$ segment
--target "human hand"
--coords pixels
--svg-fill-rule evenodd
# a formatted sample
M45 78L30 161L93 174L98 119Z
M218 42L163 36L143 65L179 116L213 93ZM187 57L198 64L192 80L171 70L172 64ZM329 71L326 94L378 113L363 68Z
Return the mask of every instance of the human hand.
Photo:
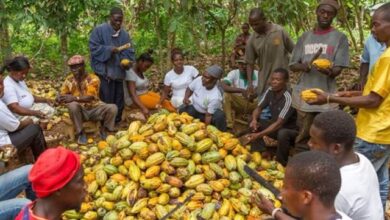
M117 47L113 47L111 50L112 53L116 53L120 52L118 48Z
M330 77L332 76L333 72L331 68L318 68L318 67L314 65L314 66L317 70L318 71L321 73L326 75Z
M252 142L254 140L258 138L258 134L256 133L253 133L245 135L240 138L242 140L241 143L243 146L248 144Z
M188 105L191 103L188 97L187 99L186 96L183 100L183 104Z
M142 113L143 114L145 118L149 118L148 117L150 113L149 109L148 109L144 107L144 108L141 109Z
M58 97L58 101L61 103L69 103L75 101L76 99L74 96L70 95L63 95Z
M248 90L243 89L241 92L242 96L247 99L249 99L249 98L251 94Z
M266 213L266 214L271 215L272 212L275 208L272 201L270 200L269 200L259 192L253 191L252 194L251 198L251 202L256 205L259 209Z
M250 126L249 127L253 130L251 131L256 131L258 127L258 123L256 119L254 119L250 122Z
M157 109L161 109L162 107L161 103L157 103L159 104L156 104L155 108Z
M43 119L47 118L46 114L45 114L42 112L38 110L39 111L34 111L34 116L39 117L37 118Z
M316 90L317 89L313 89L310 91L314 93L318 96L317 97L315 100L311 100L305 101L310 105L320 105L324 104L328 102L328 98L330 95L322 91Z

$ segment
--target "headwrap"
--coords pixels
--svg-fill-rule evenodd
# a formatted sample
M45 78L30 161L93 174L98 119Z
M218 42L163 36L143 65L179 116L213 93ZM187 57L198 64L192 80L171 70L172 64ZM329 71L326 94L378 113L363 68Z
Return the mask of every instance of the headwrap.
M318 6L319 7L321 5L327 5L331 6L337 11L338 11L340 7L337 1L338 0L321 0Z
M221 67L217 65L213 65L209 67L206 70L207 73L211 76L217 79L220 79L222 77L223 73L223 71Z
M80 159L78 154L70 150L61 147L52 148L45 151L40 155L30 171L28 178L32 185L33 190L36 194L38 198L42 198L48 196L54 192L62 188L69 182L70 182L80 168Z
M85 60L83 56L79 55L75 55L73 56L68 60L67 64L70 66L72 65L83 64Z

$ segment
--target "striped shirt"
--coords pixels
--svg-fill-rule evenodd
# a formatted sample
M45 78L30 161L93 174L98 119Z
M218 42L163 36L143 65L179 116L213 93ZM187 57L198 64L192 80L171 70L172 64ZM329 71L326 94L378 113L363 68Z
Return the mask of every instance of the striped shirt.
M264 94L260 100L258 106L260 106L262 110L268 106L269 106L271 113L271 123L276 122L278 118L280 118L284 120L283 127L288 128L296 128L296 111L292 106L292 98L291 93L287 90L285 90L282 96L278 97L275 92L272 91L271 87L266 90Z

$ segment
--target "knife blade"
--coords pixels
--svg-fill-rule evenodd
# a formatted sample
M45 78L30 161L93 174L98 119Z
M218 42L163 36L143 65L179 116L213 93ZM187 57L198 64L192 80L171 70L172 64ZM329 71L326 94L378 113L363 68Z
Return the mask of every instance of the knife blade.
M279 189L278 189L271 184L262 177L254 170L247 165L244 166L244 171L252 178L266 188L274 194L276 198L278 197L280 193Z
M191 193L184 201L176 205L177 206L173 209L160 219L161 220L166 220L172 215L173 215L175 211L176 211L180 208L191 199L194 195L194 193Z
M321 46L318 50L313 56L309 63L309 65L312 65L313 61L317 59L321 54L323 50L323 49Z

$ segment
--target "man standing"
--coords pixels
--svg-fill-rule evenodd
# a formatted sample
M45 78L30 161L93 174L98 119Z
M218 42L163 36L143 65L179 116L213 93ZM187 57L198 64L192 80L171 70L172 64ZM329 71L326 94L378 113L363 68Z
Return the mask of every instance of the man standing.
M259 8L255 8L250 11L249 18L249 23L254 31L251 35L247 43L245 51L245 59L248 64L247 68L248 82L248 90L252 93L254 92L254 88L252 82L253 81L252 74L254 70L254 66L256 61L259 68L257 94L261 97L268 87L267 84L270 76L273 71L278 68L287 68L289 59L288 55L293 51L294 44L284 29L279 25L268 22L263 11Z
M335 103L360 108L356 119L357 131L357 137L355 143L355 149L367 157L373 164L378 176L380 187L380 193L383 207L385 207L389 187L388 184L389 180L388 165L390 157L390 121L388 117L390 109L390 16L390 3L386 3L375 11L372 21L372 33L378 41L386 44L387 48L375 64L372 71L368 76L363 92L358 91L346 92L341 92L334 95L317 91L311 91L317 94L317 100L310 102L310 104L317 105L328 103Z
M233 110L234 110L241 115L251 112L256 108L257 104L256 95L249 96L249 93L247 92L248 84L246 69L247 66L245 60L241 59L235 61L238 63L238 69L232 70L228 74L221 82L222 87L224 91L223 102L223 109L226 114L227 124L227 128L232 129L234 128L234 119ZM257 82L258 72L254 71L252 76L253 82L253 87L256 88L257 86Z
M332 27L332 20L336 17L339 6L336 0L322 0L319 4L316 11L317 19L317 26L312 30L305 32L299 39L293 53L290 63L290 69L295 72L303 72L293 90L293 107L298 110L298 121L303 123L299 125L300 129L300 133L296 139L296 143L305 143L309 138L309 129L314 117L319 113L331 110L337 108L337 105L331 105L311 106L303 101L300 95L303 90L310 88L318 88L327 92L334 92L337 90L335 77L339 75L343 69L349 65L349 51L348 40L346 36ZM332 66L328 68L319 68L311 64L314 58L323 58L331 61Z
M250 36L250 32L249 31L250 27L248 23L244 23L241 27L242 33L237 36L235 40L235 44L234 49L231 56L230 64L232 67L236 67L237 59L239 59L243 56L245 55L245 48L248 40Z
M117 107L113 104L107 104L100 101L98 95L100 83L99 79L95 74L86 74L85 67L84 58L78 54L69 59L68 64L72 73L65 80L62 86L60 94L61 94L57 99L58 102L66 104L69 110L71 118L75 128L79 144L87 144L87 138L83 130L83 121L93 120L94 121L101 121L100 133L101 139L105 139L107 135L106 131L114 131L115 121L115 117L117 113Z
M130 47L132 43L130 36L121 26L123 21L123 13L121 9L117 8L112 8L110 12L110 22L102 24L96 27L92 32L89 41L89 45L91 56L91 66L93 70L98 76L101 82L99 94L101 100L107 103L111 103L116 104L118 111L115 122L119 122L121 119L122 111L124 107L124 102L123 81L126 74L125 70L129 68L129 64L121 61L126 59L129 61L135 61L135 54L134 49Z

